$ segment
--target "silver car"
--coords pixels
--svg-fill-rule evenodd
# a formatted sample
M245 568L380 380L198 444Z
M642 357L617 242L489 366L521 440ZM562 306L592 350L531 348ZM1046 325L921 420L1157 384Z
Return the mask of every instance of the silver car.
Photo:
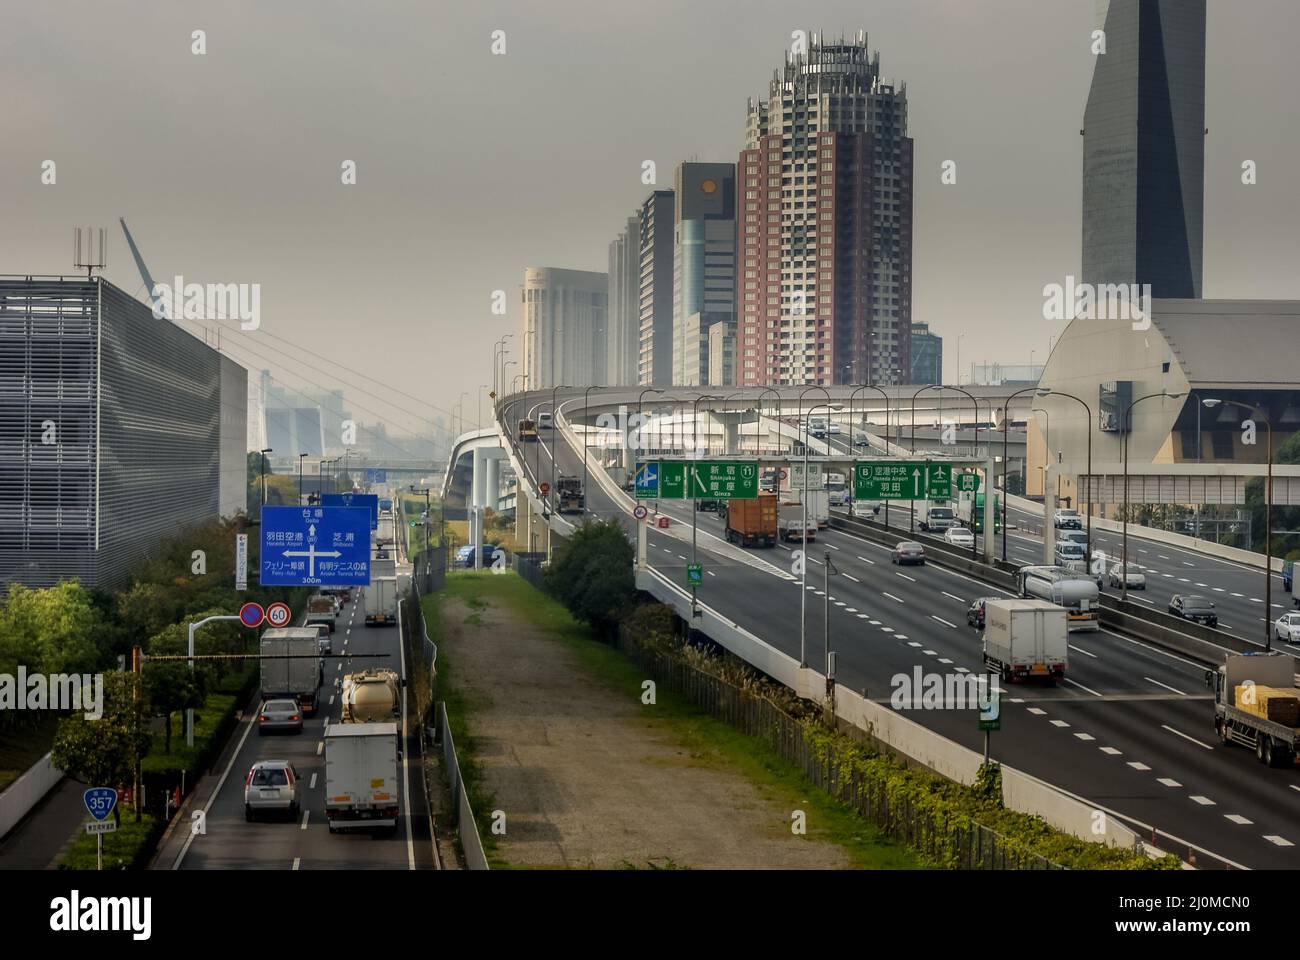
M1146 589L1145 575L1131 564L1126 568L1121 562L1111 565L1107 578L1108 584L1113 587L1124 587L1126 580L1128 589Z
M259 713L259 735L264 735L269 731L287 731L301 733L303 729L302 709L295 699L273 699L264 702Z
M296 820L300 807L298 788L300 778L294 766L286 760L263 760L254 764L245 780L244 802L245 820L251 822L257 813L265 811L285 811L291 820Z

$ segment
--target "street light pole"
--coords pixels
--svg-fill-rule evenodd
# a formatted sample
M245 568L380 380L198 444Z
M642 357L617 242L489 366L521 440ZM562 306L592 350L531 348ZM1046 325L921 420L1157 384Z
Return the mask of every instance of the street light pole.
M274 452L272 448L265 448L260 450L261 458L261 506L266 506L266 453Z
M1265 423L1268 434L1266 490L1266 517L1264 533L1265 549L1265 611L1264 623L1265 635L1265 651L1270 653L1273 634L1271 607L1272 576L1271 569L1271 517L1273 501L1273 439L1271 422L1262 409L1236 401L1208 398L1201 401L1204 406L1211 408L1221 404L1234 406L1249 411L1252 417L1257 417Z
M712 395L698 394L693 403L693 440L697 456L691 461L698 464L698 411L699 403L703 400L713 401L719 399ZM693 566L697 563L697 537L699 508L692 489L691 505L692 513L692 549L691 562ZM698 616L697 585L692 584L692 619ZM687 467L688 485L692 484L696 476L695 471Z
M1038 397L1059 396L1074 400L1080 404L1085 409L1087 420L1087 457L1086 474L1089 478L1088 483L1088 505L1085 517L1085 546L1086 556L1090 564L1092 559L1091 542L1092 482L1091 477L1092 455L1092 439L1093 421L1091 407L1083 400L1075 395L1054 390L1050 388L1044 388L1036 391ZM1123 571L1122 576L1127 580L1127 571ZM1076 498L1079 492L1076 478Z
M299 503L302 504L303 496L303 460L309 454L305 453L301 453L298 455L299 461Z
M1007 501L1009 496L1008 481L1008 441L1009 403L1018 396L1036 391L1038 387L1034 386L1021 389L1008 396L1003 406L1003 451L1002 518L1002 561L1007 562ZM1024 488L1024 480L1022 475L1022 493Z
M584 515L586 511L586 504L588 485L588 438L587 434L589 423L589 394L592 389L597 389L594 384L584 389L584 409L582 442L583 450L583 503Z
M188 625L187 663L190 671L194 671L194 658L195 632L200 627L210 622L217 621L238 621L242 619L237 615L214 615ZM186 707L186 747L192 747L194 740L194 723L193 708Z
M1123 452L1123 495L1124 499L1122 517L1122 555L1121 559L1122 583L1121 600L1126 602L1128 585L1127 536L1129 505L1129 485L1128 462L1129 438L1132 427L1132 412L1135 406L1142 401L1156 397L1166 397L1170 399L1181 399L1184 393L1171 393L1162 392L1145 395L1131 402L1126 409L1123 423L1124 427Z
M911 400L911 419L910 430L911 434L909 447L912 455L915 456L915 434L916 400L921 392L941 386L934 384L929 384L921 387L913 393ZM915 533L915 501L910 501L909 506L909 533Z
M557 496L555 487L556 479L555 436L559 429L559 416L557 408L557 395L559 389L568 389L569 385L556 385L552 391L552 402L551 407L552 415L550 452L551 466L551 479L550 488L546 497L546 503L547 511L544 515L548 518L547 529L547 555L548 563L552 556L551 516L554 512L552 497Z
M805 430L805 438L803 454L803 482L801 498L802 515L801 574L800 651L800 668L807 667L806 652L806 606L808 554L807 549L807 533L808 477L809 469L807 420L811 418L812 412L823 405L827 406L829 417L830 410L829 393L819 386L808 389L822 389L827 396L827 402L814 404L810 409L804 424ZM806 390L800 394L800 410L802 402L802 397Z

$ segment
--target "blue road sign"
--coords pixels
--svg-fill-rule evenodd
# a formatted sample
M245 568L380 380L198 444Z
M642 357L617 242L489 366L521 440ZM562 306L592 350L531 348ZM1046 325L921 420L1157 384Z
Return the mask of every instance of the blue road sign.
M88 811L96 821L103 821L110 815L116 804L117 800L116 790L105 787L88 788L84 793L84 802Z
M367 585L370 580L370 513L363 507L312 507L268 506L261 509L260 585L265 586L328 585Z
M635 474L635 493L637 499L654 499L659 497L659 463L654 461L638 463Z
M367 468L365 472L366 482L372 484L383 484L387 482L386 477L386 469L376 468Z
M377 530L378 512L378 495L372 494L350 493L340 494L323 494L321 506L330 507L366 507L370 512L370 530Z

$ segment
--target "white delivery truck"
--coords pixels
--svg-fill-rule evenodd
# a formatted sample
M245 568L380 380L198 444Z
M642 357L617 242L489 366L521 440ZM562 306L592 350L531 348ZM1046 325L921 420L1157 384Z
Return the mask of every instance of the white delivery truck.
M822 530L828 526L830 514L830 494L825 490L811 490L807 490L807 517L810 524L814 523ZM804 491L794 488L783 492L781 503L781 512L783 516L794 516L793 511L799 511L801 515Z
M827 472L826 477L826 487L828 495L828 506L833 507L847 507L850 501L850 496L844 473L836 472Z
M395 831L399 814L398 767L399 762L398 725L392 722L328 724L325 733L325 810L330 833L351 827L376 827Z
M954 504L949 500L935 500L923 502L919 524L921 531L942 533L950 528L959 525Z
M1064 608L1043 600L1007 599L988 599L985 604L985 629L983 637L983 655L985 664L1008 682L1017 679L1043 678L1058 683L1063 681L1067 665L1068 637L1067 614Z
M323 679L319 643L319 630L314 627L268 628L261 636L260 690L262 700L290 698L298 700L305 716L316 713L318 692Z

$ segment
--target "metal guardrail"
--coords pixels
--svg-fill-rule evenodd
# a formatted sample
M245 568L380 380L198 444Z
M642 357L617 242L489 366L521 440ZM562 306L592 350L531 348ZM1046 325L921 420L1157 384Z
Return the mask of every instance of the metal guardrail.
M440 702L438 713L439 729L443 747L444 766L453 800L454 821L461 839L461 844L467 866L472 870L486 870L490 869L464 784L446 712L445 702Z

